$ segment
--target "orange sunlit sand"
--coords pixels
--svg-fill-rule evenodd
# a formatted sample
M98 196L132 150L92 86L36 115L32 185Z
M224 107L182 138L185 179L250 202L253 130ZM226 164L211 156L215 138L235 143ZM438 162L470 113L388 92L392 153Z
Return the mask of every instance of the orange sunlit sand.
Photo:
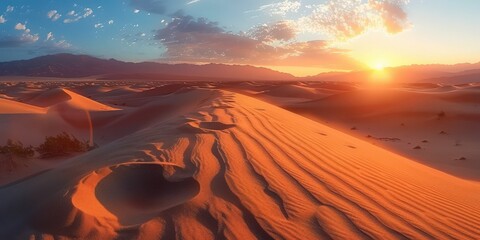
M36 129L27 133L26 143L35 145L42 141L42 137L56 134L61 128L87 138L89 120L81 117L69 118L79 108L89 111L98 148L76 156L51 160L33 159L24 164L16 160L17 165L12 172L2 172L0 193L2 197L1 212L12 216L7 220L2 218L2 233L17 232L27 236L39 234L85 238L131 238L148 239L152 236L171 238L172 228L177 236L192 236L251 239L259 238L320 239L327 237L346 239L367 237L378 238L476 238L480 233L474 222L480 221L480 185L471 179L478 179L478 164L471 160L480 153L469 146L479 140L473 132L465 136L464 131L478 131L476 125L467 118L477 110L465 108L457 111L455 105L468 101L468 93L478 91L478 85L454 86L396 87L379 90L352 84L304 83L177 83L173 84L124 82L52 83L63 88L48 89L43 83L36 83L35 89L20 82L14 82L2 87L18 93L10 97L24 101L2 100L0 117L13 123L23 121L38 124ZM450 116L438 121L436 109L442 108ZM335 119L337 131L320 118ZM56 119L55 127L47 126L45 118ZM19 199L44 199L26 204ZM452 146L454 140L460 140L463 146ZM419 106L410 106L410 101L421 102ZM402 139L390 143L386 137ZM7 123L0 131L8 133ZM130 228L139 229L133 232L121 231ZM414 150L415 145L421 145L423 150ZM469 161L453 160L464 156ZM452 220L445 225L445 216ZM282 109L279 105L301 115ZM15 137L11 133L2 137ZM389 104L391 109L380 107ZM445 152L435 152L436 147ZM448 135L439 134L443 129Z

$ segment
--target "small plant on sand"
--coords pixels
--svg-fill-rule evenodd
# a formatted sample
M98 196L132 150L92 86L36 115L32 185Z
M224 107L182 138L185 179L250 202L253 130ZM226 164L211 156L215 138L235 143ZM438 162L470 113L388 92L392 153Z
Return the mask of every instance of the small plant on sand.
M34 156L35 152L34 153L34 148L31 146L24 146L22 142L9 139L6 144L7 145L1 146L0 147L0 154L8 155L21 158L30 158Z
M44 143L43 143L35 149L40 154L42 158L50 158L68 155L73 153L77 153L84 152L91 150L91 148L87 141L82 141L77 139L76 137L65 132L63 132L55 136L46 137Z
M447 114L443 111L441 111L441 112L437 114L437 119L439 119L439 120L445 117L446 115Z

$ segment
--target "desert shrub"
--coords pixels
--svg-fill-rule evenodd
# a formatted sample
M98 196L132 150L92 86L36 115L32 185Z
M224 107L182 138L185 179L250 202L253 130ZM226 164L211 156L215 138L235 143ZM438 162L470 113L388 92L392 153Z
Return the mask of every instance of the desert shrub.
M0 147L0 154L3 154L21 158L30 158L34 156L35 152L34 153L34 148L31 146L24 146L22 142L9 139L6 144L7 145L1 146Z
M40 154L42 158L49 158L63 156L68 155L73 153L77 153L89 151L91 148L88 143L88 141L82 141L77 139L76 137L65 132L63 132L55 136L46 137L44 142L35 149Z
M438 113L437 116L438 119L442 119L442 118L446 117L446 113L443 111L442 111Z

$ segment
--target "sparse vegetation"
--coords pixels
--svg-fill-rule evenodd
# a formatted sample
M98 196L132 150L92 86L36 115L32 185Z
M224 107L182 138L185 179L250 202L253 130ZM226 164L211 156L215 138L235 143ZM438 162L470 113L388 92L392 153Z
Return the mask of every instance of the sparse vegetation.
M76 137L65 132L63 132L55 136L46 137L44 143L37 147L35 150L40 154L41 158L49 158L63 156L75 153L85 152L91 150L91 148L87 141L82 141L77 139Z
M440 119L444 118L446 115L447 114L443 111L441 111L441 112L437 114L437 118Z
M34 156L35 152L33 147L31 146L24 146L22 142L9 139L6 144L7 145L1 146L0 147L0 154L7 155L14 157L25 158L30 158Z

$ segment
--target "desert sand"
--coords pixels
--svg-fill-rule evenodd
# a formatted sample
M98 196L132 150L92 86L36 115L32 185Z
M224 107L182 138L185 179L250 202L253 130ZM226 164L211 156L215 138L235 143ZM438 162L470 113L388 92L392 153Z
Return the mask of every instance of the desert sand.
M46 137L64 131L99 145L89 152L52 160L28 159L12 171L2 171L0 181L0 239L314 239L478 239L480 235L480 182L480 153L477 147L479 140L479 85L447 86L434 85L418 86L392 86L382 89L354 84L249 82L237 83L180 83L103 81L0 81L0 142L13 139L34 145L38 144Z

